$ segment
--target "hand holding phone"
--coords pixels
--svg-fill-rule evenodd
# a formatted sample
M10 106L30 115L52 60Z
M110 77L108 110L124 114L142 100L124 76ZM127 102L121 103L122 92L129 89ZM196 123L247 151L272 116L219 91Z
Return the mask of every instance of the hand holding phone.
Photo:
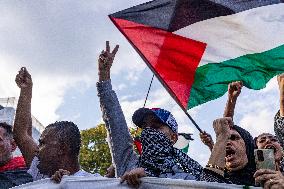
M266 169L275 170L275 165L274 150L272 149L256 149L254 152L255 157L256 167L257 170L262 169Z
M272 149L255 149L254 152L256 167L257 170L262 169L266 169L275 170L276 168L275 163L274 150ZM264 181L260 183L258 182L255 184L259 186L264 186Z

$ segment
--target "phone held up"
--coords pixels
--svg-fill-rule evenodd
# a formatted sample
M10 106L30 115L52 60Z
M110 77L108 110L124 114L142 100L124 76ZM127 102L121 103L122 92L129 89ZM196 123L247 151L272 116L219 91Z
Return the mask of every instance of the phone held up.
M272 149L255 149L254 152L256 167L257 170L262 169L266 169L275 170L276 168L275 163L274 150ZM263 183L257 183L258 185L263 186Z

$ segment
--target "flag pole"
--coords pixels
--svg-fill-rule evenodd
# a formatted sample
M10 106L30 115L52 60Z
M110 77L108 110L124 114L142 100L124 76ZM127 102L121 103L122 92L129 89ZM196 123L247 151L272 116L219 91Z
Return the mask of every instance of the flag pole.
M197 129L201 134L203 131L201 129L195 121L189 114L187 111L182 108L187 116Z
M183 107L179 102L180 101L176 101L177 103L184 112L186 115L190 120L199 132L201 133L203 132L196 122L195 121ZM148 97L149 93L151 89L152 84L155 74L153 74L148 90L144 103L143 107L145 107Z
M148 97L152 84L154 78L154 74L153 74L150 84L148 90L144 103L143 108L145 107Z

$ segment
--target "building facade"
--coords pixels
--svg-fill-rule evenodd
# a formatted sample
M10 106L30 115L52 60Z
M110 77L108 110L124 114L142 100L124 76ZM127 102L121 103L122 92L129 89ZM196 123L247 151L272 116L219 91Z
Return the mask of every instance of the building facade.
M13 98L0 98L0 122L5 122L13 126L15 117L17 101L16 98L12 97ZM33 115L32 118L32 135L36 142L39 138L41 134L44 129L44 127ZM15 155L20 155L20 151L17 149L15 153Z

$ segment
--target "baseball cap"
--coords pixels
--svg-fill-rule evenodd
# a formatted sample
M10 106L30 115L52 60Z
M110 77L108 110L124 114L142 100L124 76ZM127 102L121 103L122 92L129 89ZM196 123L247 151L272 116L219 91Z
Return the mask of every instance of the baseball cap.
M178 133L178 125L175 119L171 113L171 112L161 108L151 108L153 109L145 108L139 108L139 109L135 111L132 117L132 120L135 125L139 127L141 127L143 123L144 118L148 115L152 115L159 119L162 123L166 124L174 133Z

